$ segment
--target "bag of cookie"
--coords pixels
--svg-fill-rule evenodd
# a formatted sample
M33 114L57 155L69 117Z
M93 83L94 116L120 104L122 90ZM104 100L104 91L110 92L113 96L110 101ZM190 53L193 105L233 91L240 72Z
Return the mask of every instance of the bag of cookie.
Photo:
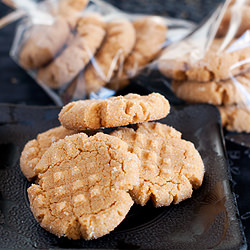
M179 98L189 103L209 103L217 106L221 114L222 122L223 126L229 131L246 132L250 132L250 19L247 13L250 9L250 1L233 0L229 0L219 6L216 10L204 23L188 36L180 41L165 48L161 54L157 63L158 68L163 75L171 82L171 89Z
M195 28L194 24L184 20L165 17L140 15L126 13L101 0L46 0L37 5L33 4L33 8L38 9L41 17L41 12L49 16L52 22L46 24L47 18L34 22L39 17L34 15L28 4L23 8L26 12L26 17L19 23L11 51L12 58L36 80L59 106L78 99L101 99L114 95L118 89L123 88L129 84L129 79L136 75L144 68L157 58L160 52L169 44L182 38ZM23 3L28 3L32 0L27 0Z

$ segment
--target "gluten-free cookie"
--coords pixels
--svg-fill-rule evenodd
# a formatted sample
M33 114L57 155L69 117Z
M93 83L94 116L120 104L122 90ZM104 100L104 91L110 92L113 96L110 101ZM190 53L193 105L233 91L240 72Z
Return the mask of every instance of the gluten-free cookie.
M59 127L53 128L37 135L37 138L27 142L22 152L20 159L20 166L21 170L24 175L29 181L35 178L37 175L34 170L39 161L48 148L50 147L52 143L56 142L60 139L66 138L65 137L76 133L76 131L70 130L67 129L61 126Z
M201 83L203 82L189 81L179 81L173 80L171 84L173 92L181 99L188 102L193 103L208 103L216 105L230 105L238 103L245 102L246 98L245 94L250 94L250 73L245 73L247 74L240 75L234 78L223 81L216 82L216 81L207 82Z
M84 134L80 133L75 135L69 136L55 143L48 149L39 162L35 169L39 173L38 178L39 182L28 188L28 193L31 209L36 219L43 228L59 237L64 236L74 239L84 238L88 240L97 238L109 233L123 220L133 204L133 201L128 192L133 186L138 184L139 174L139 158L134 154L128 152L128 145L117 137L99 133L92 137L86 138Z
M61 123L65 128L77 130L92 129L97 129L103 127L111 127L122 126L130 124L140 123L146 121L161 119L169 113L170 107L168 100L163 96L157 93L153 93L146 96L142 96L135 94L130 94L123 96L113 97L102 100L83 100L72 102L63 107L59 115L59 119Z
M218 106L221 116L222 124L226 129L230 131L245 132L250 133L250 110L248 105L248 107L243 105L231 105L227 106Z
M118 21L113 21L107 24L106 32L106 37L101 48L97 53L93 61L86 69L83 73L83 77L74 79L77 83L75 94L80 97L90 93L98 91L101 87L105 85L114 75L114 74L123 63L133 48L135 43L135 30L131 22L127 20L120 20Z
M204 165L200 155L191 142L181 139L181 133L177 131L173 128L163 124L157 123L142 123L144 124L139 124L137 130L130 128L120 128L110 134L116 136L128 143L130 152L135 153L141 161L141 165L139 169L139 185L135 186L130 192L137 204L144 205L151 199L156 207L163 206L167 206L172 203L176 204L183 200L191 197L193 188L197 188L202 184L204 173Z
M136 75L142 68L153 60L158 54L162 48L166 39L167 27L163 20L158 17L144 17L146 18L141 18L133 22L134 27L136 32L136 40L135 45L132 51L128 57L125 61L123 66L120 71L119 69L117 74L112 81L108 86L115 90L123 88L129 83L129 79Z
M37 77L39 81L43 83L52 88L58 88L72 81L79 72L88 64L90 60L94 55L96 51L100 46L105 35L105 26L103 21L102 23L101 17L97 15L92 15L85 17L81 18L78 22L77 33L68 46L48 65L40 69L39 69Z
M191 40L183 41L174 46L167 47L162 53L158 62L158 66L161 73L170 78L182 81L196 81L200 82L217 81L225 80L240 73L246 72L250 66L246 63L239 63L250 57L250 47L246 44L247 46L236 44L237 40L234 40L224 48L222 48L224 38L216 38L211 44L206 53L205 52L205 48L199 47L200 41Z

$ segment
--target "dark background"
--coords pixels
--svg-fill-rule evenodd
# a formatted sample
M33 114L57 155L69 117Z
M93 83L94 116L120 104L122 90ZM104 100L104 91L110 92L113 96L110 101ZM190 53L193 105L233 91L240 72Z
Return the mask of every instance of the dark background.
M54 105L54 103L40 87L27 75L25 71L18 67L9 56L9 52L13 39L16 26L15 22L0 30L0 103L24 104L31 105ZM214 10L218 3L223 2L218 0L202 0L198 1L186 0L177 1L173 0L159 0L155 1L149 0L110 0L108 1L120 9L134 13L158 14L160 15L183 18L199 23ZM240 214L245 231L248 243L250 246L250 203L249 199L250 181L250 149L228 141L226 141L226 145L230 170L233 178L233 187L235 191L238 203ZM1 3L0 4L0 17L2 17L12 10Z

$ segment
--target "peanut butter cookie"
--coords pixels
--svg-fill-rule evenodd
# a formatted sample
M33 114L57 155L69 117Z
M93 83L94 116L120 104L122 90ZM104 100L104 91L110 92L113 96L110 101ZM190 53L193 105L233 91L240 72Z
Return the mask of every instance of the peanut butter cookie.
M51 25L36 25L32 27L28 34L28 38L23 47L20 53L19 57L19 61L20 65L26 69L36 69L43 66L51 61L57 54L62 48L71 34L69 29L74 29L78 19L81 11L87 6L89 0L61 0L57 2L56 1L56 5L49 9L50 13L55 17L55 22Z
M147 96L142 96L135 94L129 94L125 96L112 97L104 100L88 100L72 102L63 107L59 115L59 119L61 123L65 128L77 130L92 129L97 129L103 127L112 127L121 126L153 120L164 118L169 113L170 107L168 100L158 93L153 93Z
M67 39L70 35L70 28L66 20L61 17L57 17L55 21L52 25L36 25L29 31L28 38L20 52L19 57L19 62L22 67L26 69L35 69L40 67L51 61L62 48L64 45Z
M56 11L55 9L55 14L58 15L62 16L67 21L71 28L72 29L74 29L77 23L81 13L89 3L89 0L60 0L59 2L58 0Z
M249 107L237 105L230 105L228 106L218 106L221 116L222 124L226 129L230 131L245 132L250 133L250 111Z
M28 193L31 209L36 219L41 225L45 229L59 237L64 236L74 239L84 238L88 240L97 238L109 233L123 220L133 204L133 201L128 192L133 186L138 184L140 163L138 157L134 154L128 152L128 145L117 137L99 133L92 137L86 138L84 134L80 133L75 135L69 136L53 144L46 152L35 168L38 173L39 180L38 184L34 184L28 188Z
M244 93L250 93L250 74L247 73L228 80L216 82L216 81L207 82L201 83L203 82L189 81L180 81L172 80L172 90L179 98L191 103L208 103L216 105L230 105L243 102L246 100Z
M153 60L158 54L161 50L163 46L166 39L167 27L163 20L158 17L144 17L146 18L141 18L133 22L134 27L136 32L136 40L135 45L132 51L128 57L125 61L122 71L118 71L118 73L109 85L107 86L115 90L124 88L129 83L128 79L134 77L142 68Z
M116 136L129 144L129 151L135 153L141 161L141 165L139 169L139 185L135 186L130 192L132 196L138 204L145 205L150 198L151 198L156 207L163 206L167 206L172 203L176 204L183 200L191 197L193 187L197 188L202 184L204 172L204 166L201 158L198 152L192 143L181 139L181 133L177 131L173 128L163 124L157 123L145 123L139 124L136 131L131 128L120 128L110 134Z
M246 4L241 5L243 6L237 8L237 9L232 5L229 6L224 15L217 32L216 36L219 37L224 37L227 33L229 30L230 24L232 17L233 17L239 19L239 13L240 15L240 20L238 28L235 31L235 36L233 37L239 37L245 33L250 27L250 18L249 14L250 10L250 6ZM237 22L238 20L233 20L231 25L235 25L235 21ZM235 13L235 17L234 16L234 11Z
M37 76L38 80L52 88L58 88L72 81L77 74L88 64L90 60L94 55L96 51L100 46L105 35L105 24L101 21L101 17L97 15L92 15L80 19L78 23L77 32L76 36L72 40L70 44L64 49L60 55L53 60L50 64L45 67L40 69Z
M200 41L183 41L173 47L169 47L164 50L158 62L158 66L161 73L170 78L182 81L196 81L201 82L216 81L227 80L232 76L236 76L237 74L246 72L250 67L248 63L241 64L239 63L250 57L250 48L248 44L234 45L238 40L233 40L226 48L222 49L221 48L224 38L216 38L212 43L202 58L200 60L200 55L205 52L204 48L198 50L197 46Z
M65 129L65 128L61 126L59 127L53 128L49 130L37 135L37 138L30 141L26 144L22 152L20 159L20 166L21 170L24 175L29 181L35 178L37 174L36 174L34 170L39 161L48 148L50 147L52 143L56 142L60 139L66 138L65 137L76 133L76 131Z
M92 92L96 92L109 81L114 75L114 74L125 60L134 47L135 41L135 30L131 22L127 20L120 20L107 23L107 34L102 46L95 56L93 63L89 65L83 73L83 77L77 78L74 80L77 81L76 95L80 97Z

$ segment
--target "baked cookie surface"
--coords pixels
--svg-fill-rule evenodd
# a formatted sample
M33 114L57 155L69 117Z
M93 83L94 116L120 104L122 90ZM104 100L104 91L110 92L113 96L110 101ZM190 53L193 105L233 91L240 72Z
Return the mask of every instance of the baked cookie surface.
M245 33L250 27L250 18L249 14L250 8L249 3L245 2L246 3L240 6L242 7L235 9L235 8L233 5L233 4L229 6L225 12L225 13L218 29L216 36L219 37L225 37L229 30L230 24L232 17L238 19L239 17L239 12L240 14L240 21L239 25L235 31L235 37L239 37Z
M131 75L131 71L139 70L140 68L144 66L152 60L158 54L160 50L163 46L163 44L166 39L167 26L164 23L164 21L157 17L146 17L133 22L133 25L136 31L136 41L135 46L129 56L126 60L124 64L124 69L126 74Z
M205 50L199 47L200 41L183 41L174 47L173 48L169 47L164 50L161 55L158 62L158 66L161 73L170 78L182 81L196 81L200 82L217 81L229 79L230 77L246 71L249 69L249 65L245 63L240 66L235 67L240 62L246 60L250 55L250 48L248 45L239 47L238 45L233 44L238 41L234 40L223 49L222 49L224 38L216 38L212 43L202 58L200 56ZM199 58L196 57L198 53Z
M59 127L53 128L37 135L37 138L32 140L27 143L26 144L22 152L20 159L20 166L21 170L24 175L29 181L35 178L37 175L34 170L39 161L48 148L50 147L52 143L56 142L60 139L66 138L65 137L76 133L76 131L70 130L67 129L61 126Z
M163 20L158 17L152 17L148 16L150 17L141 18L133 22L134 27L136 32L136 40L135 45L133 49L130 54L125 61L123 67L119 70L117 74L107 86L115 90L123 88L129 84L129 79L135 76L142 68L153 60L158 54L164 45L166 39L167 27Z
M83 76L76 79L77 83L76 94L79 95L83 95L98 91L101 87L105 85L113 76L115 71L117 70L127 57L134 47L136 34L135 35L135 30L131 22L127 20L120 20L107 23L106 30L106 37L100 49L97 53L92 64L88 66L84 72L83 71Z
M216 105L230 105L243 102L246 100L245 93L250 93L250 73L241 75L229 80L217 82L216 81L206 82L202 83L194 81L172 81L171 85L173 91L179 98L191 103L208 103Z
M92 15L81 18L78 22L77 33L72 40L68 46L63 50L61 54L56 57L50 64L43 68L39 69L37 76L38 80L52 88L58 88L72 81L77 74L88 64L90 60L94 55L96 51L100 46L105 35L105 28L100 16L96 15Z
M128 192L133 186L138 184L139 174L139 160L137 156L128 152L128 145L119 138L100 133L88 138L84 134L81 133L67 137L53 144L45 154L37 165L35 170L39 173L39 182L28 188L28 192L31 209L36 219L41 225L45 229L58 236L65 236L69 238L76 239L82 238L87 239L92 239L100 237L108 233L116 227L125 217L133 203L133 201Z
M88 4L89 2L89 0L60 0L56 5L56 7L53 14L62 16L68 23L70 25L71 29L74 29L79 18L82 12Z
M122 126L152 120L160 119L166 116L170 110L169 102L161 95L157 93L153 93L146 96L142 96L135 94L129 94L125 96L112 97L104 100L89 100L72 102L63 107L59 115L59 120L63 126L69 129L81 130L88 129L97 129L103 127L111 127Z
M202 184L204 172L204 166L201 158L198 152L192 143L181 139L181 133L177 131L173 128L160 123L142 123L144 124L139 124L137 130L130 128L120 128L110 134L116 136L128 143L130 152L135 153L141 161L141 165L139 171L139 184L132 189L130 193L137 203L144 206L151 197L151 199L156 207L163 206L167 206L172 203L176 204L183 200L191 197L193 187L196 188Z
M230 105L226 106L218 106L219 111L220 111L222 123L223 127L230 131L245 132L250 133L250 111L249 107L236 105Z
M19 62L22 67L26 69L35 69L40 67L51 61L55 56L62 48L70 34L70 28L66 20L61 17L57 17L55 21L51 26L43 25L37 25L32 28L29 32L29 37L23 47L19 55Z

